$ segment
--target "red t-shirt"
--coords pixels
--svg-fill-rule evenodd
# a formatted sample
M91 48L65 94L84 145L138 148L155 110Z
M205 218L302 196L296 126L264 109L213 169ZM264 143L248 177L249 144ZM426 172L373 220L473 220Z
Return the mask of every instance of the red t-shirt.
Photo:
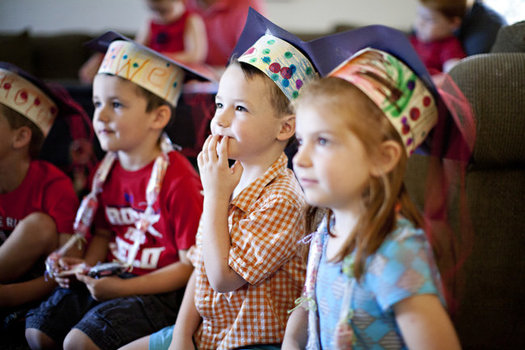
M195 242L195 238L202 209L202 199L200 178L193 167L186 158L177 152L169 152L169 163L158 199L154 206L157 216L145 235L145 240L140 246L134 262L133 273L139 275L145 274L178 261L178 250L188 250ZM99 204L95 226L111 230L115 234L114 239L110 244L110 249L107 259L111 261L117 259L123 262L127 261L129 251L134 242L130 235L134 230L138 214L144 212L147 206L146 199L146 189L153 167L153 162L138 171L127 171L123 169L117 159L104 184L103 190L99 197Z
M466 55L459 40L454 36L439 40L430 42L423 42L417 39L416 35L411 35L410 40L417 53L431 74L439 73L443 71L443 64L450 59L461 59L467 56Z
M184 50L184 34L186 25L190 12L185 11L180 18L168 24L159 24L153 21L150 22L150 30L147 46L152 49L162 53L166 52L171 53L180 52Z
M185 0L188 9L201 15L205 24L208 40L208 55L205 62L210 65L215 66L225 66L241 33L245 23L248 12L250 6L259 12L264 13L264 0L218 0L212 5L205 9L199 6L196 0Z
M37 160L33 160L30 164L28 172L26 176L18 188L6 194L0 194L0 245L6 239L20 221L30 214L36 212L44 213L50 216L54 221L57 227L57 232L62 233L73 233L73 224L79 202L71 181L65 174L53 165L45 161Z

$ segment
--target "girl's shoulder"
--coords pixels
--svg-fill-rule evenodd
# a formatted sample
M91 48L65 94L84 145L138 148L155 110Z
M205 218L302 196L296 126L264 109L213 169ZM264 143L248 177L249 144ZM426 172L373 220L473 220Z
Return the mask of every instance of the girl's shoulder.
M415 227L410 221L405 218L401 217L397 220L396 227L385 239L379 248L377 253L383 256L390 257L402 256L410 252L417 255L422 249L427 250L429 246L427 238L423 229Z

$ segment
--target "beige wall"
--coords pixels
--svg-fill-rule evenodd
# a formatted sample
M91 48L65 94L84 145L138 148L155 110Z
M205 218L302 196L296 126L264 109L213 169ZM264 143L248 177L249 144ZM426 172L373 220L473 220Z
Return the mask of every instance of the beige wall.
M98 33L109 28L128 33L134 33L144 20L147 13L142 0L0 0L0 31L19 31L28 27L32 32L45 33L53 33L67 31ZM416 0L267 0L268 17L277 24L291 31L313 33L329 31L335 24L344 23L361 25L374 24L380 24L389 25L399 29L406 29L410 27L415 9Z

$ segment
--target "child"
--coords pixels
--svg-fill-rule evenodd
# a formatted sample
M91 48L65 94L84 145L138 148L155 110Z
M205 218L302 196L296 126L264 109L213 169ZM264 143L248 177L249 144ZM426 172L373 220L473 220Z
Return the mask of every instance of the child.
M288 323L283 348L334 349L366 348L459 349L459 342L443 304L439 274L422 227L422 218L409 198L403 183L407 158L424 139L437 120L437 110L433 96L417 75L401 61L384 51L368 48L357 53L320 81L311 83L302 93L296 105L298 152L294 158L294 168L309 204L329 209L323 223L312 236L303 303L293 311Z
M95 108L94 127L102 148L108 152L94 177L92 192L82 207L89 209L78 214L89 228L89 213L99 204L94 224L94 234L88 245L83 263L69 259L61 259L58 265L67 271L54 272L62 286L72 288L58 288L50 298L28 314L26 325L26 338L31 348L52 348L62 346L66 349L89 348L116 348L146 334L150 333L174 322L183 290L193 269L186 256L186 251L194 242L202 206L201 186L196 172L187 159L167 147L162 131L171 118L171 109L176 103L182 87L183 71L177 63L121 36L111 32L98 39L99 45L110 43L99 71L94 81L93 100ZM114 260L132 269L126 274L95 279L84 273L98 262ZM75 271L80 285L70 284L63 276Z
M56 285L53 280L46 280L43 275L43 259L60 245L64 243L73 231L73 223L78 200L70 179L53 165L45 161L37 160L42 144L58 114L62 117L67 117L63 109L59 108L61 102L59 97L43 83L14 66L0 61L0 250L0 306L1 332L5 314L13 311L28 303L40 300L51 292Z
M315 70L309 60L293 45L273 35L264 35L266 27L259 31L252 26L257 19L249 16L242 36L233 55L233 59L220 80L216 101L217 110L211 124L212 135L207 139L198 158L198 163L204 190L204 203L196 247L192 248L192 259L195 269L188 285L175 326L166 328L125 348L176 349L193 349L211 349L254 348L277 349L283 337L289 310L300 291L305 271L305 261L297 245L304 233L303 221L304 199L301 189L291 170L287 169L287 158L283 151L295 131L295 121L288 102L297 97L302 86L315 77ZM258 38L255 43L240 50L244 38ZM237 162L230 168L227 159L233 159Z
M417 13L415 23L415 34L410 35L410 40L415 49L431 74L436 74L440 72L448 72L458 61L466 56L459 39L454 35L455 31L461 26L462 19L466 12L466 1L450 0L420 0L417 9Z
M197 13L188 11L183 0L146 0L147 5L151 13L151 17L145 25L139 31L136 35L135 41L152 49L166 56L182 62L191 63L203 63L207 55L207 42L206 31L203 20ZM79 73L81 81L91 84L104 55L96 53L82 67Z

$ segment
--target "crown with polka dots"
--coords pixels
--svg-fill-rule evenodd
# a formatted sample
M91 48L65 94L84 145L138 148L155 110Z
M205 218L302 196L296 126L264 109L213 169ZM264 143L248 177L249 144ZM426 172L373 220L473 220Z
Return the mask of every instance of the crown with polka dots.
M184 72L182 68L166 59L162 56L150 50L146 50L132 41L122 40L115 40L110 43L99 69L98 74L104 73L118 76L128 80L162 98L173 106L175 106L180 95L184 77Z
M430 131L436 124L438 120L438 111L432 94L420 78L405 64L393 56L383 51L370 48L366 48L356 53L328 74L329 76L341 78L352 83L367 95L382 111L398 132L404 144L407 154L411 155L415 150L425 139Z
M36 124L42 131L45 137L48 134L58 113L58 108L54 101L36 85L15 72L0 66L0 103L14 110L27 118Z
M274 81L287 97L291 101L297 98L303 85L317 76L314 66L304 54L291 44L271 34L265 34L258 39L255 43L238 58L238 62L244 62L257 68L263 72Z

